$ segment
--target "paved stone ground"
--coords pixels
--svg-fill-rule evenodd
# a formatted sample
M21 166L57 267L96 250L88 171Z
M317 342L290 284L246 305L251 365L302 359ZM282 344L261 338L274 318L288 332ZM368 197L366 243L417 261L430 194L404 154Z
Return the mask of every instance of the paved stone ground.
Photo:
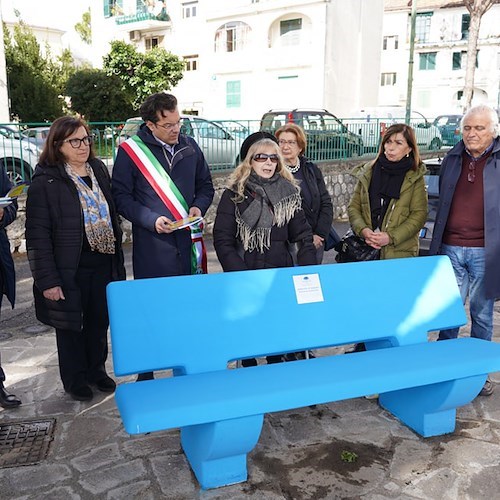
M124 431L112 396L98 393L90 403L75 402L64 393L59 377L54 333L50 328L40 331L31 308L26 306L2 318L0 347L10 389L23 399L23 404L18 410L0 410L0 424L48 417L56 419L54 438L47 457L38 465L3 468L0 472L0 499L165 499L317 499L357 498L380 499L498 499L500 482L500 388L489 398L479 397L471 404L458 410L457 428L454 434L426 439L419 437L378 406L377 401L364 398L267 415L260 441L248 458L249 480L245 483L207 491L201 491L180 448L178 430L131 437ZM495 308L495 342L500 340L500 302ZM343 462L340 457L343 451L357 453L358 459L352 463ZM493 380L500 384L500 374L493 374ZM212 272L218 270L211 255Z

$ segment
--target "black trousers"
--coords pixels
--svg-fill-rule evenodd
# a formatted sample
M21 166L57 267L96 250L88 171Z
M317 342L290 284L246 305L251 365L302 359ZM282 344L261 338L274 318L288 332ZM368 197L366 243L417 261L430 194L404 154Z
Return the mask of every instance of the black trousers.
M4 286L3 267L1 261L0 263L0 310L2 303ZM1 366L1 354L0 357L0 383L3 383L5 380L5 373Z
M111 269L112 257L108 255L83 253L76 276L76 282L80 289L83 327L81 331L56 329L56 335L60 374L63 385L66 391L70 391L74 389L102 379L106 374L105 363L107 359L108 351L107 332L109 324L106 296L106 286L111 280Z

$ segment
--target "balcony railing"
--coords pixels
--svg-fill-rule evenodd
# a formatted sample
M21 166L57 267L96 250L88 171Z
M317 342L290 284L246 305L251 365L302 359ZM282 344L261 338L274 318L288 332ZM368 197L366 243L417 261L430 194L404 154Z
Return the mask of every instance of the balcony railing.
M171 17L166 13L161 13L157 15L149 12L136 12L135 14L129 15L124 15L116 17L115 20L116 24L120 25L140 22L143 21L154 21L169 22Z

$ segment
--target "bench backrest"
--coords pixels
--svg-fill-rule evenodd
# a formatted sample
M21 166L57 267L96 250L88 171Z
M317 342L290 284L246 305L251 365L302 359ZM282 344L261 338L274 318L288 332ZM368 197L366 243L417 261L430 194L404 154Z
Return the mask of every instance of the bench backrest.
M381 340L392 345L398 345L427 342L427 331L460 326L467 321L451 263L445 255L347 264L337 264L114 282L107 289L114 367L116 376L169 368L180 368L188 373L223 369L230 360L253 356L296 351L371 340ZM323 300L309 303L298 303L294 277L302 287L313 289L315 276L319 278Z

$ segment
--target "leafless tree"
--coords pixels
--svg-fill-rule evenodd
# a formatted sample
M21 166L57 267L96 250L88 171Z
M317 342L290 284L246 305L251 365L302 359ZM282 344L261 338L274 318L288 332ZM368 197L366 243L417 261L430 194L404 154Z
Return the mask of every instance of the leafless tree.
M463 100L464 104L464 112L470 108L473 94L475 69L477 54L477 46L482 16L496 3L500 2L497 0L464 0L464 4L470 14L470 21L468 41L465 80Z

